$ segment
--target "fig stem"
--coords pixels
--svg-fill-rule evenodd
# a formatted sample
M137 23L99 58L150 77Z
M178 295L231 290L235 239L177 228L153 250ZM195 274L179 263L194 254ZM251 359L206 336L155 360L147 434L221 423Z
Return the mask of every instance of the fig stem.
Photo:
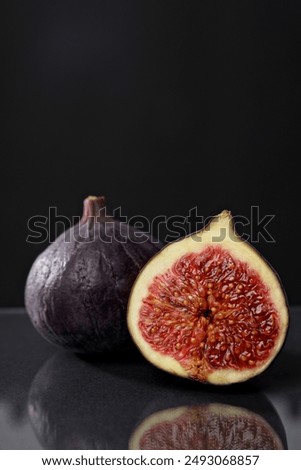
M83 203L83 214L80 223L83 224L89 222L93 223L100 219L104 219L106 215L105 210L105 196L88 196Z

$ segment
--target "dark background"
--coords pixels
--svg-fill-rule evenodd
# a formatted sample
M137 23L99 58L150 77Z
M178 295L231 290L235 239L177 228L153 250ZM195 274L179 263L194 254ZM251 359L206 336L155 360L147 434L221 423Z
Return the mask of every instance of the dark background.
M297 1L213 1L162 1L89 0L23 1L10 0L2 7L1 32L4 48L1 58L2 78L6 79L2 92L5 125L1 141L1 199L2 203L1 240L2 253L0 266L1 306L22 306L25 277L35 257L46 245L29 245L26 241L28 219L35 214L48 215L48 206L57 206L60 213L70 217L81 213L82 199L89 194L106 194L110 209L120 205L127 216L142 214L150 218L160 214L187 214L189 208L197 205L200 213L207 217L225 208L249 218L251 205L260 205L260 214L276 214L269 228L277 243L268 244L263 241L256 245L277 269L283 281L291 303L301 303L300 280L298 273L300 226L299 172L296 165L300 157L300 75L301 3Z

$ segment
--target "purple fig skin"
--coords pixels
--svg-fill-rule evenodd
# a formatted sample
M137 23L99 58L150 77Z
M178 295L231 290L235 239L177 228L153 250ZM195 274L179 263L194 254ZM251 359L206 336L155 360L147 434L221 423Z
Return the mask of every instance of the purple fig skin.
M103 198L89 197L84 202L84 212L81 222L62 234L37 257L29 273L25 289L25 303L27 311L34 326L41 335L50 342L75 352L91 354L109 352L127 348L131 341L126 324L126 311L128 298L133 284L139 271L150 258L162 247L161 243L152 241L149 235L143 234L143 243L141 243L141 235L133 227L105 215Z

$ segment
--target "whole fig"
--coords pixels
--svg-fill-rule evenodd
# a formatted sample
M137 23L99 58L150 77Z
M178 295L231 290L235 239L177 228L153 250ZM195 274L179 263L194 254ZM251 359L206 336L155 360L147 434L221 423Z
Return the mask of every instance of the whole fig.
M130 339L126 324L126 307L132 285L139 271L149 258L161 248L160 242L152 240L149 235L139 232L129 225L106 215L104 197L89 196L84 202L84 211L81 221L63 233L39 255L32 267L28 276L25 291L25 304L32 323L40 334L51 342L75 352L88 353L109 352L128 346Z

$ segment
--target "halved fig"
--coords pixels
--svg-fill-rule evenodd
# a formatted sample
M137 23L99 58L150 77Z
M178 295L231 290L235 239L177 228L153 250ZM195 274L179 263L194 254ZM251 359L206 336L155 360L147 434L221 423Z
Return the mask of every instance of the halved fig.
M154 365L176 375L214 384L228 384L247 380L264 371L278 354L284 342L288 326L288 311L285 294L276 273L254 247L239 237L235 231L232 217L230 211L224 211L217 216L202 230L167 246L151 259L141 271L133 287L128 304L128 327L133 339L145 357Z
M130 439L129 448L135 450L218 450L222 449L233 450L284 450L283 444L279 436L266 420L259 415L243 408L217 403L212 404L177 407L157 412L146 418L135 430Z

